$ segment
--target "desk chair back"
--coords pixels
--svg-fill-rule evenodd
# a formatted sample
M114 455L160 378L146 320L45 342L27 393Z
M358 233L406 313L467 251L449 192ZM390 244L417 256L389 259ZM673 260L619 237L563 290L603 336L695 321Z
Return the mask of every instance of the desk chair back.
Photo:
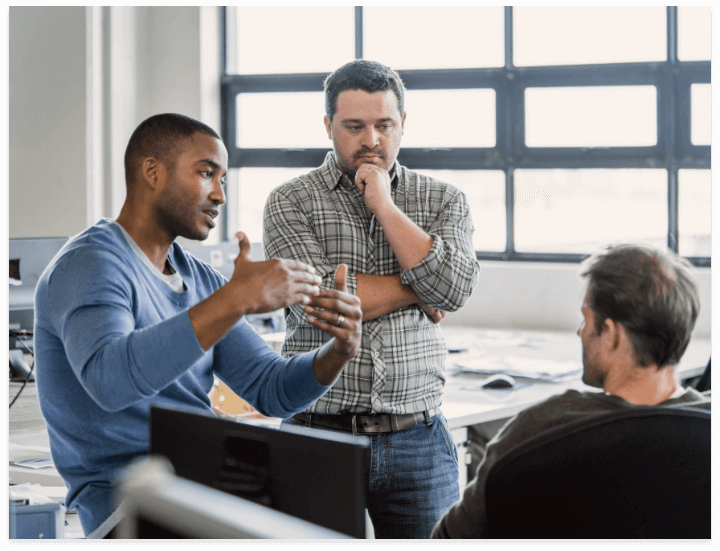
M705 392L711 390L711 359L709 359L706 367L703 373L699 378L693 387L700 392Z
M601 416L554 428L513 449L490 470L486 487L488 538L684 538L710 538L711 514L710 411L691 408L646 408Z

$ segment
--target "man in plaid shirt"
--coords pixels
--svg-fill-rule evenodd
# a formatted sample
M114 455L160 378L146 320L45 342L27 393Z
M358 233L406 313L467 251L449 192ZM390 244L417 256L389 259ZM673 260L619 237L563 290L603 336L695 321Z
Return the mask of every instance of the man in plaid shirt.
M320 168L287 182L270 193L264 212L264 244L267 257L294 259L312 265L323 280L321 287L332 288L335 271L342 262L348 266L347 291L361 298L363 329L361 349L330 390L305 412L283 422L371 436L372 456L369 472L368 508L377 538L427 538L442 515L459 498L457 452L440 408L444 380L445 343L438 323L448 311L456 311L466 303L477 281L478 265L472 245L473 227L465 195L454 187L408 170L396 161L405 122L404 85L395 71L378 63L357 59L334 72L325 80L326 128L334 148ZM328 338L308 322L314 311L293 306L286 309L287 335L281 352L288 357L318 347ZM335 323L341 325L346 322L339 316Z

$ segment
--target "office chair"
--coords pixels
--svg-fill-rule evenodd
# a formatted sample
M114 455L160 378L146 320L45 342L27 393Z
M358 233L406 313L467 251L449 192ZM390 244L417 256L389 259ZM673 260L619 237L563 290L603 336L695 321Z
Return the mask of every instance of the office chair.
M694 382L693 387L700 392L711 390L711 359L709 359L708 363L702 375Z
M508 452L489 472L486 488L487 538L614 538L711 538L711 532L711 447L710 412L704 409L679 408L649 408L613 413L579 421L548 430Z

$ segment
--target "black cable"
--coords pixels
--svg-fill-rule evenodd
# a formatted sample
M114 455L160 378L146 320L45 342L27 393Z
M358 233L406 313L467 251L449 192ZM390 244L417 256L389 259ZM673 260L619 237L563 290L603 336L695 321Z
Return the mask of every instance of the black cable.
M24 381L22 386L12 401L9 405L9 410L11 407L15 403L26 386L32 374L34 367L34 355L32 351L26 346L24 342L17 337L22 336L32 336L32 332L26 331L17 332L15 331L10 331L9 333L11 337L16 337L15 341L23 346L31 356L33 359L33 363Z

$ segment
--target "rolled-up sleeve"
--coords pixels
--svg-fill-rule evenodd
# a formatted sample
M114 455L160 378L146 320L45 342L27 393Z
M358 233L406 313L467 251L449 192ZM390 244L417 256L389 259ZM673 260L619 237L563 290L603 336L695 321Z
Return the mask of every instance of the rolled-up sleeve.
M466 198L463 193L456 189L448 186L446 198L438 215L432 220L428 232L434 241L429 252L421 262L412 268L401 272L401 282L410 285L424 303L444 311L454 312L463 307L471 295L477 282L479 269L472 243L472 236L474 229Z

